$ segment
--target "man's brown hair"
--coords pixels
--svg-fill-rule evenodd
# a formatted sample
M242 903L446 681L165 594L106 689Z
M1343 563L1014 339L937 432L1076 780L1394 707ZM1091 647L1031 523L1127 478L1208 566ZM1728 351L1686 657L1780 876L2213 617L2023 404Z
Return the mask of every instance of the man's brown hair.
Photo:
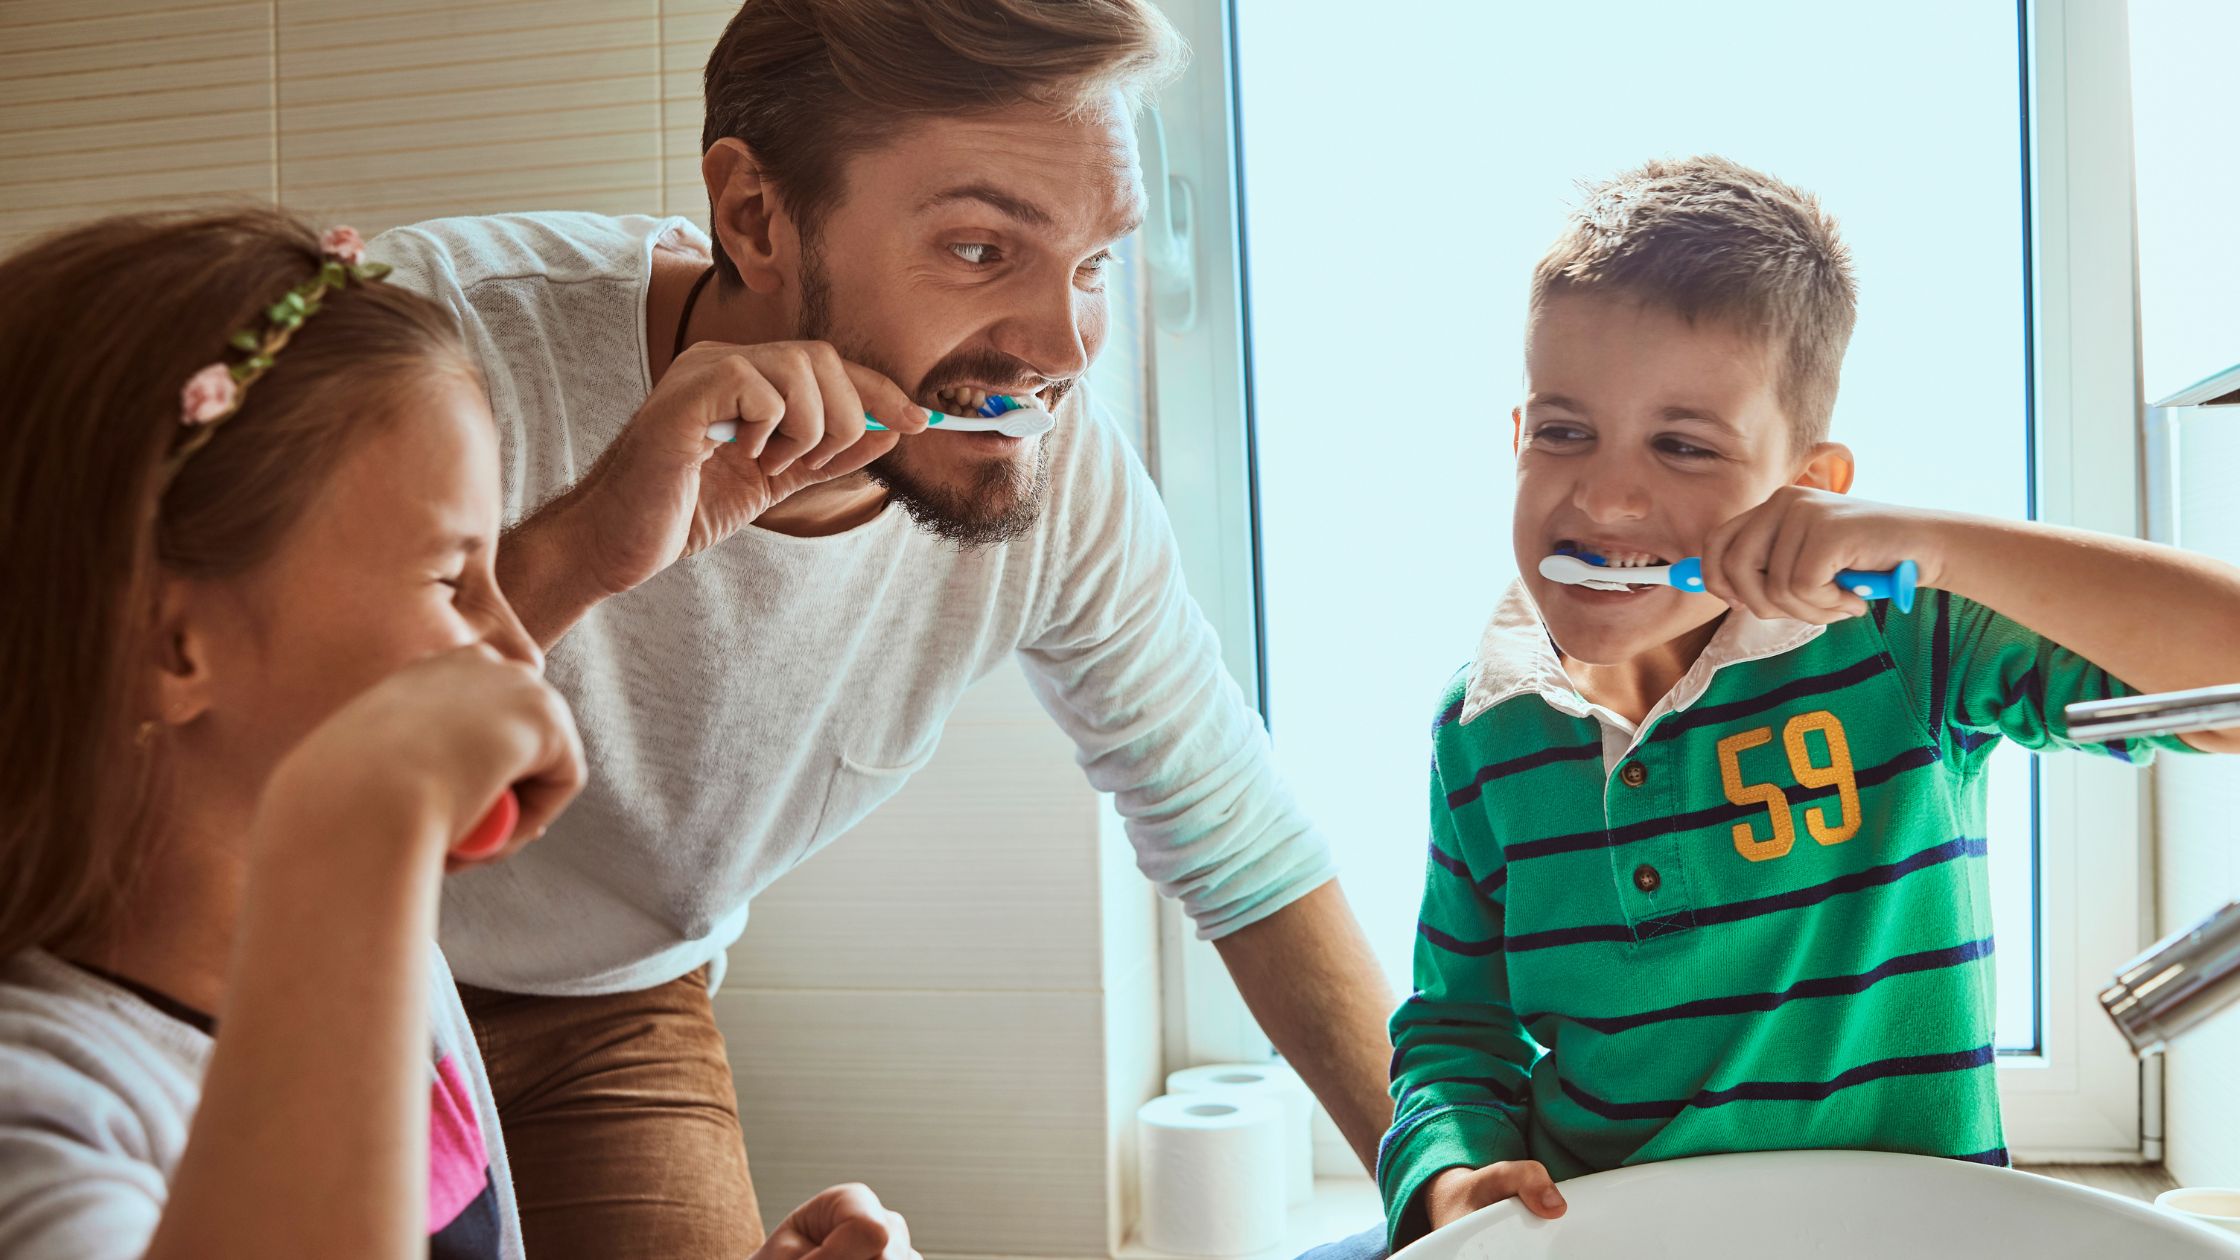
M1586 189L1584 201L1533 274L1529 307L1535 318L1550 295L1566 292L1620 293L1673 309L1687 320L1721 322L1763 339L1774 357L1776 397L1790 421L1800 451L1827 439L1844 355L1856 319L1856 288L1849 251L1839 238L1836 222L1810 193L1716 155L1674 160L1657 159Z
M315 274L323 262L317 234L275 209L129 216L92 222L30 244L0 264L0 582L0 858L0 959L32 946L69 948L102 931L156 826L167 750L152 720L157 601L163 577L226 580L268 559L351 449L416 401L431 376L480 380L447 310L406 290L375 282L332 292L204 445L180 464L182 388L202 366L226 357L231 332L263 328L266 307Z
M747 0L720 37L706 64L703 154L727 137L743 141L761 164L785 209L807 234L839 198L846 159L879 146L916 119L960 116L1034 102L1064 111L1096 107L1116 93L1129 109L1180 70L1186 56L1183 41L1150 0ZM720 247L714 260L726 283L740 277Z

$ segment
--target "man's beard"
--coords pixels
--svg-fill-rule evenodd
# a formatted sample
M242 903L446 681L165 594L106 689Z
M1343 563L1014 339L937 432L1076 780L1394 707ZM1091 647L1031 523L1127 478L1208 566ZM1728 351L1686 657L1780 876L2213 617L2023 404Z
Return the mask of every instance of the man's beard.
M1011 459L991 461L970 470L966 485L950 484L911 468L906 447L900 446L863 470L901 506L920 529L963 550L993 546L1025 535L1039 518L1050 479L1050 447L1046 437L1038 440L1030 467ZM830 289L818 247L805 238L802 257L800 339L831 342L844 359L875 369L900 383L896 374L863 346L844 343L835 336ZM930 371L921 386L921 398L953 382L1019 377L1021 365L1003 356L967 352L944 360Z

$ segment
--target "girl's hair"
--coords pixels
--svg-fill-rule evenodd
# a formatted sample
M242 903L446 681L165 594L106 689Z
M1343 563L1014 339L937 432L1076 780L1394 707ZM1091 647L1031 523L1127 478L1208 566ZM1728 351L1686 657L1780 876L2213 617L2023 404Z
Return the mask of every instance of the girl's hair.
M434 373L478 378L449 314L424 298L376 282L331 292L207 443L166 477L169 459L184 439L182 388L201 367L242 357L227 346L236 330L264 330L264 310L321 267L318 234L276 209L214 213L126 215L35 241L0 264L0 959L30 946L70 947L101 929L123 891L161 795L163 740L141 734L155 714L156 609L162 577L221 579L249 570L271 555L348 451Z

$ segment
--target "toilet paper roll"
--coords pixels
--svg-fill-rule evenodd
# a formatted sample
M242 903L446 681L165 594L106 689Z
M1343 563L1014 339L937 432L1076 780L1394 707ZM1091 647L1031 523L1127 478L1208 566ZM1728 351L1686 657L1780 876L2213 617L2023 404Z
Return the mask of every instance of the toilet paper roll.
M1294 1205L1308 1201L1314 1190L1313 1097L1301 1078L1285 1063L1217 1064L1178 1070L1167 1076L1168 1094L1237 1093L1274 1100L1284 1111L1283 1152L1287 1201Z
M1148 1102L1138 1111L1138 1152L1141 1201L1140 1238L1152 1250L1187 1256L1239 1257L1275 1248L1283 1242L1287 1209L1283 1154L1286 1116L1274 1099L1243 1094L1168 1095Z

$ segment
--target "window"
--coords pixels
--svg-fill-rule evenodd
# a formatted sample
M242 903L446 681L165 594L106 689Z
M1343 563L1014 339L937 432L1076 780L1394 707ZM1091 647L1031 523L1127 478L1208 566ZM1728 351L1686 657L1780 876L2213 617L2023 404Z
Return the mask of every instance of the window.
M1562 7L1424 2L1371 22L1341 0L1208 0L1169 6L1196 23L1201 73L1227 76L1233 93L1234 168L1194 174L1238 183L1240 265L1251 421L1160 390L1160 435L1228 425L1249 432L1256 532L1200 530L1177 518L1186 551L1250 554L1258 563L1262 695L1286 774L1337 848L1344 883L1386 969L1405 991L1422 866L1425 735L1434 702L1515 571L1510 542L1509 408L1519 401L1525 284L1578 189L1647 158L1716 151L1813 190L1840 219L1861 276L1861 307L1835 423L1860 460L1859 495L2131 530L2131 463L2094 454L2131 436L2129 304L2088 306L2070 270L2128 253L2129 219L2107 238L2117 208L2070 190L2129 163L2127 113L2108 125L2084 104L2123 80L2121 19L2055 3L2016 7L1909 0L1862 10L1736 0L1705 7L1634 3L1603 10L1591 41ZM2137 1147L2136 1068L2105 1046L2090 983L2136 945L2138 832L2113 784L2092 769L2005 749L1992 771L1992 860L2010 1136L2020 1150L2111 1153ZM1169 133L1209 127L1203 91L1169 108ZM1205 45L1211 10L1229 18L1227 58ZM1212 595L1236 607L1233 578ZM2109 899L2078 897L2109 879Z

